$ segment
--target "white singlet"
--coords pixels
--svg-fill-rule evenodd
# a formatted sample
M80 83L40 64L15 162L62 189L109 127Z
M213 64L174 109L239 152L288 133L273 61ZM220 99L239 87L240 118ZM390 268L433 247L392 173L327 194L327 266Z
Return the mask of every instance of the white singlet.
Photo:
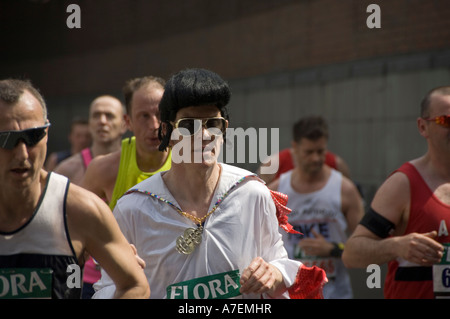
M303 194L295 191L291 185L291 180L292 170L281 175L279 185L278 191L288 195L288 202L286 206L293 209L289 216L289 222L295 229L304 235L282 233L283 239L289 258L301 261L304 265L309 266L315 265L325 270L329 281L324 287L323 292L324 298L328 299L339 298L352 298L352 292L349 275L340 258L328 257L306 256L297 244L302 238L313 237L312 230L322 235L330 242L345 243L347 239L346 231L347 227L347 222L345 217L341 211L341 194L342 174L331 168L331 174L325 186L321 189L317 191Z

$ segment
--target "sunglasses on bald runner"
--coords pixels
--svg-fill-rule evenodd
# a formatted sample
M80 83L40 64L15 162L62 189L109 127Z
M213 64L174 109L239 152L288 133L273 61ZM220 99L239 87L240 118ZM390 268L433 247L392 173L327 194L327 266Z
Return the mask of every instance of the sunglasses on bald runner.
M199 132L201 128L211 129L215 129L219 130L222 134L225 132L226 126L226 122L225 118L221 117L215 117L211 118L205 118L201 119L193 118L182 118L175 122L170 123L177 129L181 129L179 131L181 135L186 136L190 136L194 135Z
M0 132L0 148L7 149L14 149L21 140L29 147L34 146L46 136L46 129L51 125L49 123L43 126L17 131L6 131Z
M444 127L450 127L450 115L443 115L433 118L425 118L424 120L435 122L437 124Z

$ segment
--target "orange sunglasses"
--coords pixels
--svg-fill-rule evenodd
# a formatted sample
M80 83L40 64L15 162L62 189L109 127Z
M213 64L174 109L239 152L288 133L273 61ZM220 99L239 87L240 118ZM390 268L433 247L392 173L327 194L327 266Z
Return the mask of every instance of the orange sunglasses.
M443 115L433 118L425 118L424 120L435 122L437 124L444 127L450 127L450 115Z

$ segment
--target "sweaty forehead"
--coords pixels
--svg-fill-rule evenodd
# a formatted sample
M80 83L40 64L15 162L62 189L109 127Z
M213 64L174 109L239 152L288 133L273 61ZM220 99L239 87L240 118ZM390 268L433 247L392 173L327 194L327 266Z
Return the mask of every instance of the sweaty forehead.
M94 100L94 101L91 105L91 111L100 108L105 109L105 108L113 110L121 110L122 106L119 100L109 97L101 97Z
M150 104L158 106L163 94L163 90L154 86L149 86L145 87L142 87L135 92L134 93L131 102L133 109L135 105L146 104Z
M328 142L326 137L322 137L315 139L309 139L305 137L304 138L303 136L297 144L297 145L302 147L303 148L313 149L322 148L326 148Z
M0 131L13 130L21 130L32 127L41 126L45 123L43 108L37 99L29 92L25 91L20 98L15 104L8 104L0 100Z

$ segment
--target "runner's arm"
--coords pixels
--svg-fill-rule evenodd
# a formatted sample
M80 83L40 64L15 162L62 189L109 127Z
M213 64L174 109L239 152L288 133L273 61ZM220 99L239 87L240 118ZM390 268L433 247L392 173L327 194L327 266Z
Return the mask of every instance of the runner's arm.
M71 184L67 201L67 216L69 231L75 251L80 257L85 250L93 257L108 274L114 282L116 287L115 298L148 298L150 294L148 283L142 268L139 264L131 247L123 235L115 219L108 206L99 198L93 194L75 185Z
M398 257L425 266L438 262L442 253L442 246L432 238L436 236L432 232L424 234L412 233L404 235L409 216L409 205L410 199L409 182L406 176L401 173L395 173L388 178L378 190L372 202L371 207L375 212L383 217L394 225L393 236L384 238L377 235L365 226L359 224L347 242L343 254L343 261L346 267L364 268L371 264L384 264Z

